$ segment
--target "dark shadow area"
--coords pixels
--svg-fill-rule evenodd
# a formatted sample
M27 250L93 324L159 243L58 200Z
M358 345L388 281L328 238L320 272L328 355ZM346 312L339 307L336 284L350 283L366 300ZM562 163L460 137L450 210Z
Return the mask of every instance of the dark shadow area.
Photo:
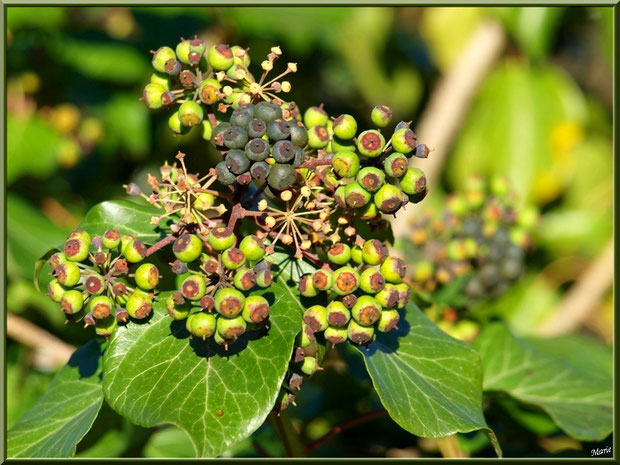
M77 368L80 378L89 378L95 375L99 370L99 369L103 355L102 347L103 341L98 339L94 339L74 352L67 363L69 367ZM101 372L99 376L101 379Z
M365 351L362 345L362 351L365 356L372 356L377 351L385 353L392 353L397 351L399 347L399 339L408 335L411 329L411 325L405 320L406 308L404 308L399 310L400 319L397 325L398 330L396 328L389 332L385 333L376 331L376 340L367 346Z

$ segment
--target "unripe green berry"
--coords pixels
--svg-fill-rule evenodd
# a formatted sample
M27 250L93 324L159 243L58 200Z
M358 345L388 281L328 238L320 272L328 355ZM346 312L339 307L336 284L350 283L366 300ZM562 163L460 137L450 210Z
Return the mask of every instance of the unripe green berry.
M234 64L243 64L246 68L250 66L251 59L248 52L240 46L235 45L231 47L234 58Z
M317 359L314 357L305 357L302 363L301 370L306 375L310 376L320 369Z
M126 303L126 309L128 313L132 318L139 319L143 319L147 317L151 314L152 308L152 301L148 294L142 291L136 290L128 299Z
M349 266L344 266L333 272L332 277L332 290L339 295L346 295L355 292L359 286L360 278L359 273L353 268Z
M346 198L345 197L346 189L346 185L341 185L335 190L334 194L334 198L339 206L342 208L347 208Z
M65 255L61 252L57 252L52 255L48 260L48 262L52 270L53 270L58 266L68 261Z
M182 40L176 47L175 51L177 59L181 62L185 64L189 64L190 42L189 40Z
M384 309L381 313L381 315L377 325L377 330L383 332L388 332L395 328L400 318L400 316L397 310Z
M222 253L222 263L227 269L231 270L235 270L241 268L246 262L246 258L242 251L238 248L232 247Z
M181 291L184 297L190 300L196 301L201 299L205 295L206 291L206 283L205 278L201 275L191 275L184 280L181 286Z
M365 263L369 265L379 265L384 261L388 254L387 248L384 243L376 239L372 239L365 242L362 248L362 258Z
M126 234L121 235L120 249L121 247L121 254L124 254L127 247L135 238L134 236Z
M265 254L265 249L263 241L254 235L250 235L243 238L239 244L239 248L245 256L249 261L253 261L260 260Z
M201 211L205 211L213 207L215 200L215 196L210 193L199 193L193 203L194 208Z
M204 116L204 111L202 107L196 102L189 100L187 100L180 105L178 111L179 119L182 125L187 127L191 127L199 125L202 121Z
M182 295L179 291L175 291L166 299L165 303L167 311L170 317L176 320L182 320L187 318L192 308L190 303L184 299Z
M179 116L179 112L177 111L170 115L168 120L168 124L169 128L173 131L173 133L178 135L180 134L184 134L188 132L190 128L182 125Z
M370 326L379 320L382 308L378 301L369 295L362 295L357 300L351 311L351 313L356 322L363 326Z
M348 331L347 327L338 327L330 326L325 330L324 335L325 339L332 344L332 348L337 344L344 343L347 339L348 335Z
M118 324L117 320L114 314L107 317L106 319L96 320L95 327L95 331L98 336L107 337L111 335Z
M248 323L258 324L266 320L269 315L269 309L270 307L268 301L264 297L256 295L246 297L242 313L243 319Z
M156 71L163 73L167 73L166 64L169 60L175 60L176 58L175 52L171 47L163 46L158 49L153 55L152 64Z
M376 130L367 130L360 134L357 139L357 146L358 150L361 154L372 158L377 157L381 154L385 145L385 140L382 134Z
M150 83L145 86L143 91L142 98L147 108L152 109L158 109L162 107L162 96L166 91L164 87L159 84Z
M369 203L358 210L358 214L360 219L365 220L372 220L376 218L380 213L378 209L374 203Z
M347 244L341 243L336 243L331 246L327 253L329 261L335 264L339 265L343 265L349 262L351 258L351 248Z
M48 287L48 291L47 295L55 302L58 303L61 301L62 297L67 290L59 283L57 279L50 280Z
M123 253L127 261L131 263L137 263L143 260L146 256L147 248L143 242L136 239L132 239L127 245Z
M110 297L100 295L91 298L89 302L88 309L93 315L97 319L104 319L113 313L114 303Z
M215 103L219 100L218 91L220 90L221 86L220 82L215 79L204 79L201 83L198 89L199 98L204 104L211 105Z
M69 290L64 293L60 301L61 308L64 313L69 314L75 314L81 310L83 306L84 301L83 296L81 292L77 290Z
M144 290L150 290L155 288L158 284L160 279L160 275L158 269L154 264L148 263L144 263L137 268L134 279L137 285Z
M385 105L378 105L373 108L371 115L371 119L373 123L377 126L382 128L387 126L390 122L392 117L392 112L391 108Z
M312 278L312 284L315 289L319 291L326 291L332 288L332 273L328 270L324 269L320 269L313 273Z
M329 134L327 130L324 126L320 125L309 127L308 132L308 146L315 149L319 149L327 147L330 140Z
M387 257L381 265L380 270L384 277L387 282L395 284L401 283L406 273L406 266L403 260L397 257Z
M349 140L355 137L357 130L357 123L354 117L347 114L343 114L334 120L332 129L335 136L341 139L345 140Z
M354 208L359 208L364 206L371 200L372 196L369 192L362 187L357 181L352 181L345 186L344 194L346 203L349 207Z
M348 322L350 318L350 311L342 302L334 300L329 303L326 308L327 310L327 320L330 326L334 327L338 327L345 326Z
M397 152L390 154L383 162L384 169L387 175L391 177L399 178L404 175L407 170L408 166L408 159L404 154Z
M256 284L256 277L254 272L252 269L242 268L238 269L234 276L233 283L236 288L241 291L248 291L252 289Z
M402 128L395 131L392 137L392 145L395 151L405 154L409 154L416 146L416 138L415 134L411 129L407 128Z
M120 244L121 235L119 231L115 229L108 229L104 234L102 238L103 246L108 249L113 249L117 248Z
M243 309L245 302L245 298L243 294L236 289L230 288L224 288L217 291L215 295L215 307L216 311L225 317L230 318L237 316Z
M54 274L60 284L64 286L71 287L75 285L79 282L81 275L80 269L74 262L68 262L57 266L54 270Z
M305 297L315 297L318 293L313 284L313 274L308 273L301 276L299 280L299 290L301 295Z
M232 51L228 45L219 44L217 45L213 45L209 50L207 56L207 62L214 70L219 71L224 71L231 67L234 63L234 56Z
M335 173L339 176L345 178L351 178L355 176L360 169L360 160L356 153L349 151L342 151L334 154L332 160L332 166Z
M367 268L361 273L360 280L360 287L365 293L370 294L375 294L383 289L385 285L385 279L381 273L381 272L374 268Z
M229 318L221 317L217 318L217 332L223 339L230 340L234 341L244 333L248 325L241 315L233 318Z
M308 108L304 114L303 118L305 126L309 128L319 125L324 127L328 121L328 115L322 107L313 106Z
M358 265L363 263L363 252L362 247L356 245L352 247L351 252L351 259L354 263Z
M235 244L236 238L233 231L229 228L224 226L220 226L215 228L211 230L208 236L208 243L212 246L214 250L218 251L222 251L231 247Z
M150 82L152 83L161 85L166 91L169 91L171 87L170 84L170 77L169 75L164 73L155 72L151 75Z
M94 295L98 295L102 293L105 289L105 282L102 276L96 273L91 273L86 279L84 285L86 291L90 294Z
M356 143L352 140L345 140L341 139L334 135L332 137L331 144L332 152L337 153L343 151L356 152Z
M327 312L326 307L319 305L314 305L306 310L304 313L303 320L314 332L324 331L328 327Z
M216 318L213 314L203 312L199 312L190 315L186 322L186 328L192 335L203 339L204 340L214 334L217 325Z
M409 195L410 201L417 202L421 200L426 196L427 190L427 186L426 177L423 171L418 168L411 168L406 171L404 175L400 180L399 184L402 191Z
M359 184L366 190L370 192L374 192L384 185L385 181L385 174L380 169L373 167L365 167L360 170L357 175L356 179Z
M375 193L374 200L375 205L384 213L393 213L400 209L403 203L404 199L403 193L398 187L391 184L385 184Z
M399 296L399 292L395 285L390 283L386 283L383 289L376 294L374 296L378 303L384 308L391 308L395 307L398 303Z
M258 286L262 288L266 288L270 286L273 282L273 275L271 271L267 269L263 270L261 270L256 273L256 282Z
M69 261L74 262L79 262L83 261L88 257L89 249L89 240L88 242L80 238L71 238L66 241L64 248L64 254Z
M80 229L76 229L78 230L75 230L69 234L68 239L79 239L84 241L89 244L91 243L91 237L88 232L85 231Z
M348 325L347 331L349 340L358 345L364 345L370 343L374 338L374 327L370 326L366 327L359 324L354 320L351 320Z

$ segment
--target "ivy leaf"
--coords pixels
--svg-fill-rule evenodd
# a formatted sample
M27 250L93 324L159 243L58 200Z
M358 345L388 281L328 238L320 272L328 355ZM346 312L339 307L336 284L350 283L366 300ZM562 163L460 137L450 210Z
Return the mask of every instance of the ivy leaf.
M498 455L502 454L494 433L487 425L482 412L482 375L480 357L473 348L445 334L424 315L415 304L411 303L401 313L398 329L387 333L378 333L376 341L369 345L368 350L359 348L379 397L392 419L407 431L418 436L435 438L482 429L489 437Z
M197 456L204 457L216 456L255 431L265 420L274 405L291 356L295 337L301 326L301 304L281 275L271 287L261 292L271 303L269 333L255 331L244 334L227 352L210 338L205 341L195 338L190 340L184 322L175 322L167 316L163 302L168 294L164 293L154 305L154 313L150 321L119 328L113 336L104 361L104 388L106 399L115 410L132 421L143 426L153 426L166 423L175 425L187 432L191 439Z
M7 433L7 457L49 458L68 457L73 456L77 444L90 429L102 405L103 393L101 382L102 368L102 351L104 342L100 340L93 340L74 353L67 364L58 372L45 393L17 422Z
M609 376L609 370L602 370L598 373L580 367L579 357L571 350L562 355L559 347L552 348L552 341L541 342L534 340L515 338L503 324L496 324L486 327L475 343L482 356L484 379L484 390L489 391L502 391L522 402L535 405L546 411L562 430L574 438L584 441L599 441L611 434L613 423L612 409L613 403L612 377ZM566 339L561 338L556 341L565 347ZM613 362L608 358L608 365Z

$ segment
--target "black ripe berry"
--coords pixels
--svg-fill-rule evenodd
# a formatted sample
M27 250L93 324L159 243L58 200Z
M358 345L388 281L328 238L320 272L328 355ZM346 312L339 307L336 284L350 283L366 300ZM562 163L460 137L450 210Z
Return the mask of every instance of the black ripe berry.
M283 140L289 138L291 132L290 128L289 123L282 119L277 119L270 122L267 126L267 133L270 139L276 141Z
M248 141L248 135L246 131L242 128L238 126L229 126L222 134L222 139L225 146L231 149L239 149L244 147Z
M260 161L253 164L250 169L250 173L253 178L257 180L263 180L267 178L269 174L270 170L270 166L267 162Z
M246 144L245 149L245 153L248 158L253 161L262 161L266 159L269 155L270 147L268 142L261 138L256 138L251 140Z
M295 170L291 165L276 163L271 168L267 179L269 186L276 190L284 190L293 186L297 178L297 174Z
M219 182L225 185L229 185L233 184L236 180L236 176L230 171L226 165L226 162L222 161L216 165L215 169L217 178Z
M275 143L273 147L273 151L272 155L277 163L286 163L291 161L295 156L295 149L293 145L290 141L286 140L282 140Z
M226 155L225 159L226 167L234 174L239 175L246 172L250 166L250 161L243 151L237 150L232 150Z
M266 125L264 121L257 118L253 118L249 124L248 129L248 135L253 138L259 138L263 136L266 132Z

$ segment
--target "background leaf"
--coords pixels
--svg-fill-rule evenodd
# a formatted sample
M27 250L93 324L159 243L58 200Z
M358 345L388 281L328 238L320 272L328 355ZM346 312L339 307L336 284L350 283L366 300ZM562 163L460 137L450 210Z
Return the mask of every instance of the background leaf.
M538 406L547 412L562 430L576 439L594 441L601 440L611 433L613 424L612 409L613 402L612 379L609 375L609 370L583 370L583 357L575 352L582 344L572 344L572 349L565 349L566 339L542 342L515 338L503 324L494 324L486 327L475 343L482 356L485 391L503 391L520 401ZM559 352L564 352L563 357L557 357ZM612 362L609 358L606 365L611 366Z
M45 394L28 410L7 433L7 457L50 458L68 457L73 455L77 444L90 428L98 413L103 401L103 393L101 385L102 351L103 340L93 340L75 352L65 367L60 370L53 380Z
M431 322L414 304L410 303L402 313L398 330L385 334L379 333L375 342L369 346L369 351L360 349L378 395L392 418L402 427L413 434L424 437L443 437L459 432L467 432L483 429L490 437L499 456L501 451L493 433L487 426L482 410L482 388L480 358L476 351L467 345L447 335Z

